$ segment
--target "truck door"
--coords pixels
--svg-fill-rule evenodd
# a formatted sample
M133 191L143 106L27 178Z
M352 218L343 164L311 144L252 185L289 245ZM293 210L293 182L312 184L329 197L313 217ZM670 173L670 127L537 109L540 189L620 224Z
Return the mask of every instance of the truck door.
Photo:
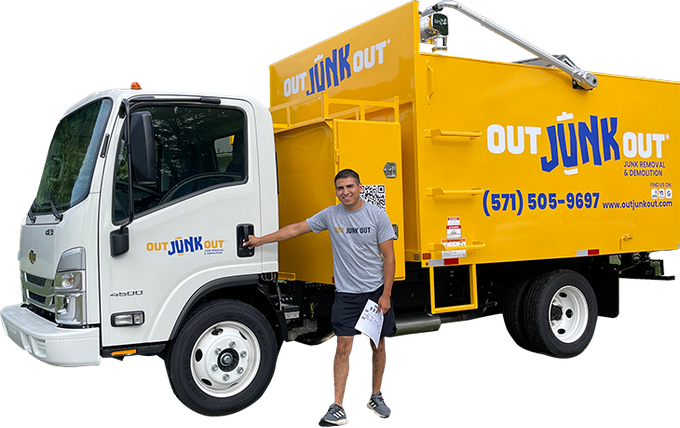
M131 104L131 114L142 111L151 113L156 150L156 181L151 184L133 184L133 208L129 203L127 154L124 121L120 120L109 152L100 203L100 262L101 270L102 346L166 341L177 317L190 297L202 286L218 280L242 281L262 272L261 252L241 251L239 234L260 232L260 192L254 112L250 104L236 100L221 100L221 104L174 101L152 101L148 100ZM129 250L122 255L112 256L110 248L110 234L127 221L130 209L134 209L134 221L128 226Z
M338 171L347 168L355 169L359 174L364 188L362 199L379 207L386 211L393 225L397 239L394 243L396 266L395 279L405 279L403 224L403 196L401 150L401 130L400 123L346 120L336 120L334 123L337 167Z

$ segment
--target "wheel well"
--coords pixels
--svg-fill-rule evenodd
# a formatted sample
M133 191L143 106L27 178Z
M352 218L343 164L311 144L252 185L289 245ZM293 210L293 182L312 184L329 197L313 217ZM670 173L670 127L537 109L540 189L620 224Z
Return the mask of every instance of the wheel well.
M610 264L608 255L602 256L538 261L511 263L511 271L503 271L494 266L495 270L501 272L505 275L503 279L508 286L502 288L501 293L505 294L510 288L525 279L537 277L545 273L562 269L572 270L584 276L593 289L596 295L599 316L604 317L616 318L619 314L619 271L618 266ZM504 304L504 297L499 300ZM510 278L509 282L504 278Z
M286 334L285 330L285 324L280 321L279 316L271 300L264 289L259 284L259 279L257 275L250 275L242 277L226 279L213 281L201 287L191 298L187 303L180 314L171 333L170 340L175 339L183 323L196 307L210 301L221 299L228 299L241 301L252 306L260 312L267 320L270 324L277 338L277 341L280 346L284 339Z

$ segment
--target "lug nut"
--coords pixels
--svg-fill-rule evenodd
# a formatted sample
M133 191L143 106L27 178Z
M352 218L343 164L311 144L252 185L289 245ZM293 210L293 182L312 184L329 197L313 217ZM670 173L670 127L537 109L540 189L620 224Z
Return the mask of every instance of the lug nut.
M236 342L235 341L231 341L229 344L230 348L234 348L236 346Z
M240 355L241 358L245 358L247 355L246 351L242 351Z
M215 348L214 351L215 354L218 355L220 354L222 350L220 349L222 348Z
M229 376L228 374L224 374L223 379L224 381L228 381L230 377Z
M213 371L217 371L219 368L217 364L213 364L211 368L212 370Z
M242 374L244 371L245 370L241 367L240 366L237 370L238 375L239 374Z

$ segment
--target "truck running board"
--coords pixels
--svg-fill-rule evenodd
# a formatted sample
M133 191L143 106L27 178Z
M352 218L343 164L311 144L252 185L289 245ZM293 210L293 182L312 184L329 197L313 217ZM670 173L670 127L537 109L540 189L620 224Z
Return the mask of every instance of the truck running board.
M431 263L429 266L431 305L431 314L438 314L471 310L474 310L478 309L477 280L477 273L476 264L469 265L470 297L470 303L466 304L444 307L437 307L435 299L435 282L434 267Z

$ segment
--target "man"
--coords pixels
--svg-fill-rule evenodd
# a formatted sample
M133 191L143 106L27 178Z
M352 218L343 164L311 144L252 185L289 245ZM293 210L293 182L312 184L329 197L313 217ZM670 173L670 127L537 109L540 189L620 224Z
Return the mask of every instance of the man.
M386 418L392 413L385 404L380 391L386 360L384 337L392 333L395 327L395 318L392 309L391 295L395 269L393 242L396 238L390 220L384 211L359 199L362 188L358 174L354 170L346 169L339 172L335 178L336 195L342 204L326 208L305 221L286 226L273 233L259 238L251 235L243 245L253 248L264 244L287 240L312 231L318 233L323 230L329 230L332 246L336 291L331 320L337 340L337 345L334 363L335 400L318 425L325 426L343 425L347 423L346 413L342 407L349 368L349 356L352 348L354 335L360 334L354 327L366 303L370 299L376 302L384 316L384 323L378 348L371 341L373 370L372 393L368 405L379 417Z

